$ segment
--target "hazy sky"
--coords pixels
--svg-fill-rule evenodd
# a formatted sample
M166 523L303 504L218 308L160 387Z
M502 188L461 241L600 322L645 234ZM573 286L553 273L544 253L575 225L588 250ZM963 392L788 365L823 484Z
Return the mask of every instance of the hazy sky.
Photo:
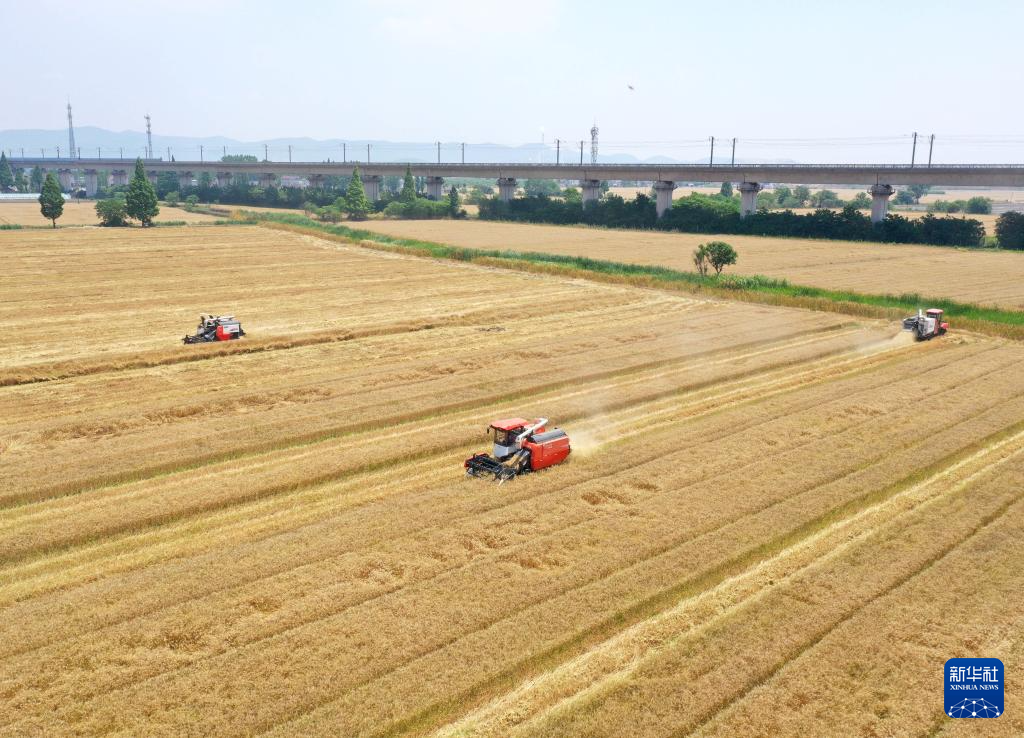
M1024 161L1024 97L1020 93L1024 4L1016 0L956 2L684 2L680 0L606 3L551 0L383 0L360 2L193 0L101 0L66 2L5 2L0 10L7 61L17 63L17 71L4 75L0 129L63 127L65 98L71 97L77 124L139 131L148 110L159 133L182 135L224 135L244 140L294 136L516 143L584 138L596 119L604 150L695 157L709 135L740 138L739 149L751 154L876 161L909 154L909 133L934 134L946 160ZM773 139L862 138L880 137L886 141L782 142Z

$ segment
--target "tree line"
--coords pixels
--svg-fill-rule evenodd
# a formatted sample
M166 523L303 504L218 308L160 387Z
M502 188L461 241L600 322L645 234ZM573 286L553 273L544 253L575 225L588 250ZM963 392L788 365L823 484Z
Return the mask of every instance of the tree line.
M480 202L480 217L484 219L567 224L587 224L611 227L653 229L700 233L740 234L962 246L976 247L984 244L985 234L984 226L980 221L966 218L940 217L929 214L915 220L891 212L884 221L876 224L852 203L838 211L822 208L802 215L789 210L771 211L762 209L741 219L737 201L729 196L693 194L676 200L662 218L657 217L654 199L640 192L630 201L613 194L585 205L574 197L554 199L545 195L529 196L506 201L488 198ZM1011 237L998 239L1004 248L1023 248Z

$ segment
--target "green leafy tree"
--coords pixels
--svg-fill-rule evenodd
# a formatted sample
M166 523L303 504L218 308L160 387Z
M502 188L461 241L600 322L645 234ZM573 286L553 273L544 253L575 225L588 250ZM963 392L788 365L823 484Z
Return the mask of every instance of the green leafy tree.
M784 202L792 197L792 190L787 186L781 186L774 189L775 200L780 206L784 204Z
M965 212L969 214L990 214L992 211L992 199L981 196L976 196L968 199L966 203Z
M905 189L912 195L914 204L919 203L920 199L930 191L931 186L926 184L912 184Z
M700 244L697 249L695 249L692 256L695 267L700 276L705 277L707 276L709 266L708 259L708 247L704 244Z
M771 210L779 204L775 193L766 191L760 191L756 197L756 209L760 211L763 210Z
M40 192L42 188L44 180L43 170L39 167L33 167L30 177L30 187L33 192Z
M141 159L137 159L133 176L130 182L126 196L126 211L128 216L139 221L145 227L150 226L154 217L159 213L156 191L148 179Z
M549 196L555 196L560 194L560 187L556 181L548 179L538 179L530 178L525 180L524 185L524 191L527 196L536 196L540 195Z
M733 187L731 182L723 182L721 186L719 194L724 197L731 198L733 197Z
M707 244L706 249L706 258L711 267L714 268L716 275L720 275L725 266L735 264L738 258L737 254L731 245L725 242L719 241L712 241Z
M42 215L46 218L51 220L54 228L56 227L56 220L63 214L64 198L59 183L52 173L47 173L46 178L41 189L39 200Z
M180 200L180 193L176 191L171 191L166 193L164 199L169 206L177 206Z
M1024 250L1024 213L1013 211L1007 211L999 216L996 221L995 231L1000 247L1005 249Z
M221 157L221 162L234 163L254 163L258 161L257 157L255 155L245 154L233 154L229 155L225 155Z
M100 220L101 226L108 227L119 227L128 225L128 219L125 200L117 198L112 199L107 199L98 201L95 206L96 213Z
M0 152L0 191L7 191L13 189L15 181L13 173L5 153Z
M567 203L577 203L582 204L582 196L580 190L574 187L567 187L562 192L563 199Z
M168 171L158 173L156 187L155 187L158 198L165 199L169 193L177 191L179 184L178 176L174 172Z
M28 192L28 182L23 169L19 168L14 171L14 185L17 192L22 193Z
M460 209L460 199L458 191L456 187L452 186L449 191L448 196L448 208L452 217L458 217Z
M415 180L411 172L411 168L408 165L403 180L401 192L399 197L400 201L408 203L414 202L417 197L417 193Z
M799 203L799 207L803 206L807 203L811 195L810 190L807 186L801 185L793 188L793 197L796 202Z
M848 204L857 210L870 209L872 204L871 199L865 192L858 192L853 199L850 200Z
M358 167L356 167L349 182L344 199L344 207L350 218L356 220L361 220L365 219L370 210L370 204L366 196L365 191L359 175Z
M908 189L902 189L896 193L893 199L893 203L899 205L910 205L915 204L918 200L913 193Z
M831 208L841 206L842 202L838 195L833 191L826 189L812 194L810 198L811 205L817 208Z

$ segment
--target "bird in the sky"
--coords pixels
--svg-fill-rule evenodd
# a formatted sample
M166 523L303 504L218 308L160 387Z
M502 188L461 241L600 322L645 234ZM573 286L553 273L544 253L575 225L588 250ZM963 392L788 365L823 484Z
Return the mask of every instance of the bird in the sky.
M635 89L633 85L631 84L627 84L628 89L632 91L635 91Z

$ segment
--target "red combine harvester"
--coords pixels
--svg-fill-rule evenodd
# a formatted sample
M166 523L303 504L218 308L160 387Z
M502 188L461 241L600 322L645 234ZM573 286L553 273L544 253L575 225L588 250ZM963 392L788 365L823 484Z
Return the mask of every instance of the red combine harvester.
M946 333L949 327L948 323L943 321L944 310L940 309L929 309L925 311L918 310L918 315L903 319L903 330L914 332L916 341L928 340Z
M467 475L475 477L493 477L499 484L518 475L542 469L560 463L566 459L571 451L569 439L566 433L560 429L546 430L547 418L542 418L531 421L519 417L494 421L489 427L487 433L493 437L493 456L486 453L477 454L463 462Z
M200 315L199 323L195 334L187 335L183 338L183 344L189 344L233 340L243 337L245 333L237 319L233 316Z

